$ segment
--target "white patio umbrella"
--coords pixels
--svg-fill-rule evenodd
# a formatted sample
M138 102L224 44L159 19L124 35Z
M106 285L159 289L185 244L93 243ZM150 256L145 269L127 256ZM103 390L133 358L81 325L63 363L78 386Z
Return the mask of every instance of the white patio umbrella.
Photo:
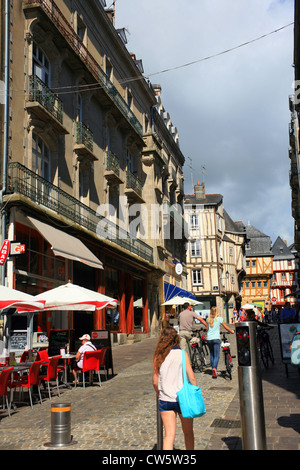
M17 313L40 311L44 309L45 300L43 298L37 299L33 296L24 292L4 286L0 286L0 310L4 313L9 309L17 309Z
M73 284L70 282L68 283L35 296L36 300L42 299L45 300L45 310L76 310L93 311L97 309L101 309L107 307L117 307L117 300L86 288Z
M248 303L247 303L243 305L242 304L241 308L246 310L251 309L255 308L254 307L254 304Z
M161 304L164 305L183 305L184 303L188 303L192 305L198 305L202 304L202 303L191 298L185 297L176 296Z

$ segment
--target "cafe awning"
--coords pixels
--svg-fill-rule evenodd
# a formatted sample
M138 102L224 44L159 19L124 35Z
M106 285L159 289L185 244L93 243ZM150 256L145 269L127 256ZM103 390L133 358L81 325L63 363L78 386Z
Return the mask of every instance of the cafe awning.
M194 300L197 300L195 296L191 293L181 288L169 283L165 282L164 285L164 290L165 302L176 296L185 297L190 298Z
M103 265L101 261L86 247L82 241L52 226L42 222L32 217L26 216L29 220L38 231L50 244L54 254L65 258L81 262L94 268L103 269Z

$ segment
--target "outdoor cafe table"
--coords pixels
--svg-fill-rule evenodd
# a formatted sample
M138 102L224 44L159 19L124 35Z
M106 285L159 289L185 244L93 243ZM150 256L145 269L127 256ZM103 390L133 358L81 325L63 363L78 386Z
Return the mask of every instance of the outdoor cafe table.
M76 354L69 353L62 356L61 358L64 362L64 373L63 382L62 386L66 386L67 388L71 388L70 384L68 381L68 360L73 359L76 357Z

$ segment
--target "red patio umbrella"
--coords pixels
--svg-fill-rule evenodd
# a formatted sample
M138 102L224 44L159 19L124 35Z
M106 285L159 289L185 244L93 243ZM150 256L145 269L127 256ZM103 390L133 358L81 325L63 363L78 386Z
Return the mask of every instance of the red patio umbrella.
M17 309L18 313L39 311L44 309L45 300L41 299L35 299L35 297L26 293L4 286L0 286L0 310L4 311L10 309Z
M117 300L86 288L73 284L70 282L68 283L47 291L36 296L35 297L36 300L45 300L45 310L78 310L93 311L97 309L102 309L106 307L111 307L113 308L117 306Z

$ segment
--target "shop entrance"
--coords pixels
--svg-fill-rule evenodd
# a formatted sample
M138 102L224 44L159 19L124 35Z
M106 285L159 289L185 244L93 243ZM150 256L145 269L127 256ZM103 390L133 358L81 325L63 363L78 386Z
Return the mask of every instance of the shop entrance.
M140 279L135 279L134 277L133 282L133 286L134 304L133 302L134 308L134 331L137 332L143 332L143 295L144 281Z

